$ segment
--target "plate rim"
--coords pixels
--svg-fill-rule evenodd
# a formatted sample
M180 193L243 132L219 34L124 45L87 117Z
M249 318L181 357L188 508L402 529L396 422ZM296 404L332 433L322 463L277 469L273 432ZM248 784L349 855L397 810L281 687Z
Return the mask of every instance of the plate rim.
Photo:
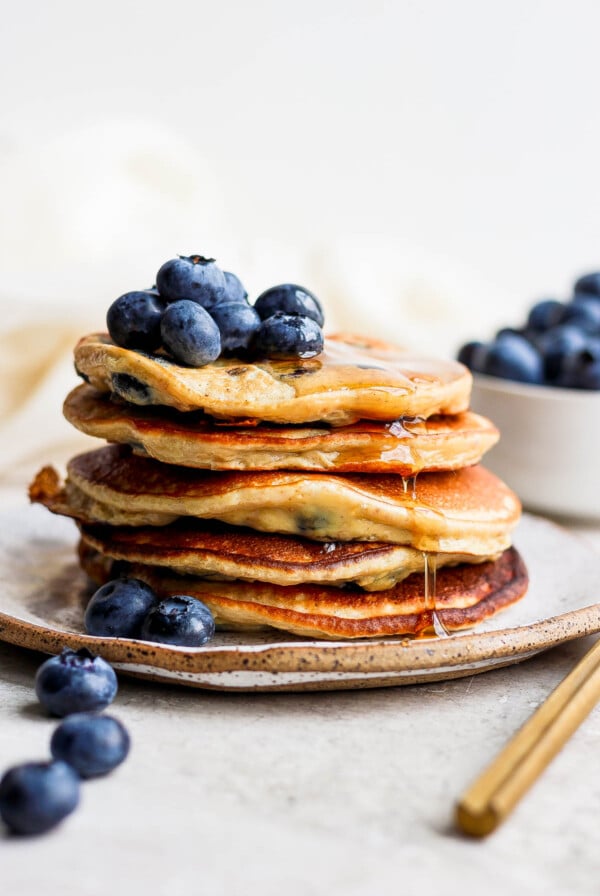
M179 647L140 640L95 637L73 629L59 627L55 619L40 613L35 618L23 618L18 603L10 603L3 606L0 600L0 639L16 646L49 654L57 654L65 647L76 649L85 647L102 656L125 674L213 689L230 690L233 680L237 691L281 689L276 680L293 678L295 683L289 690L316 690L326 687L360 687L386 684L408 684L418 681L448 679L522 661L532 655L578 638L600 633L600 600L547 616L496 629L457 632L448 638L412 638L408 636L368 639L322 640L280 635L281 640L236 644L208 644L198 648ZM555 531L582 548L592 564L599 555L580 535L542 516L522 514L533 523ZM577 603L589 599L587 588L577 589ZM382 680L369 685L362 682L379 676ZM354 681L344 685L341 679Z
M523 626L438 638L341 641L300 641L269 644L190 648L180 648L137 640L95 637L82 633L61 630L20 619L0 611L0 640L29 649L56 654L64 647L75 649L85 647L99 653L109 662L141 665L183 674L217 674L239 672L295 673L301 678L303 673L375 672L434 671L441 665L459 668L466 663L485 662L492 659L511 658L546 650L575 639L600 632L600 602L534 622L527 627L528 639L523 643ZM301 653L301 664L297 660L297 653Z

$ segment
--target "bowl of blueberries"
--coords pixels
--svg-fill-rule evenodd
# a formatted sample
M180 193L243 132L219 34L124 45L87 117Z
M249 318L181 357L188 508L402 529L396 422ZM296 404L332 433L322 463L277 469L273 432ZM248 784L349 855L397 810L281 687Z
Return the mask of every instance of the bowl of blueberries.
M527 508L560 516L600 519L600 271L580 277L575 283L572 297L566 301L547 299L535 303L522 327L503 327L490 342L469 342L460 349L458 357L474 374L472 409L494 420L501 433L501 440L486 458L486 464L514 488Z

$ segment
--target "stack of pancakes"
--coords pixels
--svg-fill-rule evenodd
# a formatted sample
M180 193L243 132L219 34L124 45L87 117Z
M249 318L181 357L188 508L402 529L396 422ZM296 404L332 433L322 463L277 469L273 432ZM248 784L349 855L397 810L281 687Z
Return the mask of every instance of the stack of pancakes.
M38 474L30 490L32 499L77 520L81 533L80 562L97 583L123 573L146 580L161 594L190 594L208 604L219 626L272 627L321 638L353 638L449 631L471 626L517 600L527 589L527 572L509 537L521 513L517 496L478 462L499 437L493 423L468 411L472 376L461 364L414 357L387 344L349 336L328 337L323 354L309 360L247 362L223 358L200 368L183 368L165 357L122 349L100 334L83 338L75 350L76 369L86 382L67 396L63 413L77 429L113 443L70 460L66 483L48 466Z

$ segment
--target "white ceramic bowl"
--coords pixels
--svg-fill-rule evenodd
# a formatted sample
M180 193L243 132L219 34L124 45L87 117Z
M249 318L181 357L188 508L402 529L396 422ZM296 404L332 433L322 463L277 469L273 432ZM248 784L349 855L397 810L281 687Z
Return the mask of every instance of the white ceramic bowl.
M474 378L471 406L473 410L490 418L500 430L501 440L484 458L484 464L502 478L518 494L526 508L564 516L600 519L600 392L529 385L477 374Z

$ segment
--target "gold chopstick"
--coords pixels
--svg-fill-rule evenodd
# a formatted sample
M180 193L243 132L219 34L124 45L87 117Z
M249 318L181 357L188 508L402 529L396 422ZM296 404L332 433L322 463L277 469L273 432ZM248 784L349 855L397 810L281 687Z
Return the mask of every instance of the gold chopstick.
M466 791L457 803L455 814L456 823L463 832L475 837L482 837L492 832L504 821L516 804L589 713L600 698L600 638L504 748L492 763Z

